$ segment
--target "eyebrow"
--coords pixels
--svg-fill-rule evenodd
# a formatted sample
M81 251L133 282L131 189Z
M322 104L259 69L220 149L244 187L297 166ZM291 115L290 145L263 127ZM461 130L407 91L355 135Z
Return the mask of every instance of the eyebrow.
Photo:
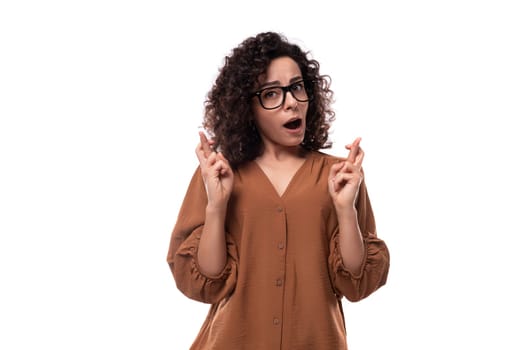
M259 87L259 90L261 90L267 87L279 86L280 81L270 81L272 82L267 82L263 84ZM292 84L303 79L301 76L297 76L293 78L291 78L289 83Z

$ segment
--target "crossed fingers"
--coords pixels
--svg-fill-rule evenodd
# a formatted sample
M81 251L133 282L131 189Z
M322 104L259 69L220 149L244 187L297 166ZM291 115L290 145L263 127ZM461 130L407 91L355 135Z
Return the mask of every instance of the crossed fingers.
M360 148L361 137L357 137L352 144L348 145L344 147L349 150L349 154L346 162L353 166L356 169L360 171L364 156L364 151Z
M213 140L208 140L203 132L199 132L200 141L195 151L199 161L203 175L215 173L218 176L225 175L229 170L229 163L221 152L215 152L212 147L214 143Z
M331 170L329 175L331 180L330 188L333 194L338 193L348 184L354 189L350 192L355 192L359 186L362 178L361 167L364 157L364 153L360 146L361 138L356 138L353 143L345 146L349 153L346 159L334 165Z

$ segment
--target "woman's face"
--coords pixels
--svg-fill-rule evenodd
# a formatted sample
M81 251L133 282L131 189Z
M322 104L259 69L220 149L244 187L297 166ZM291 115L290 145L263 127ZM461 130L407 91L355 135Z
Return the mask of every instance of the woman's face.
M292 147L300 145L304 138L306 122L306 116L308 108L308 102L299 102L292 94L292 93L301 100L306 100L305 96L304 85L301 84L302 76L299 66L294 60L289 57L282 57L272 60L265 73L259 77L259 83L257 91L261 92L260 96L253 98L253 108L256 124L261 137L266 148L271 147ZM261 98L266 107L274 107L280 104L283 98L282 94L284 94L284 102L279 107L272 109L265 109L261 104ZM290 90L285 92L281 89L267 89L273 87L289 87Z

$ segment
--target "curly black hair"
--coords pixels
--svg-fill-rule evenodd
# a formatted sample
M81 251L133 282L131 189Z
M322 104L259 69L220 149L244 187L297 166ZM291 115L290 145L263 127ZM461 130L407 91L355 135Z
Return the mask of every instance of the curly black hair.
M310 53L302 50L298 45L290 43L283 35L273 32L264 32L245 40L232 51L230 55L225 57L224 65L220 71L212 88L207 95L203 125L206 130L213 138L215 143L214 147L222 152L234 168L259 156L262 150L262 140L255 126L252 104L253 92L257 85L258 79L261 74L265 73L272 60L281 57L290 57L297 63L305 81L313 81L313 97L309 103L306 119L306 129L302 147L307 150L318 150L324 148L330 148L332 144L328 139L328 129L335 118L335 114L331 107L333 93L330 89L330 77L319 73L319 62L309 57Z

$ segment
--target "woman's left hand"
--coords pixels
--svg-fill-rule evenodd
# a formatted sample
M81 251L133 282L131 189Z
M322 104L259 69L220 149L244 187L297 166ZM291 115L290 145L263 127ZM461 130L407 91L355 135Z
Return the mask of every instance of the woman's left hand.
M336 209L341 209L354 208L359 188L363 178L361 167L364 157L364 153L360 146L361 138L356 138L352 144L344 146L349 150L349 154L346 160L340 162L333 165L330 170L328 188Z

